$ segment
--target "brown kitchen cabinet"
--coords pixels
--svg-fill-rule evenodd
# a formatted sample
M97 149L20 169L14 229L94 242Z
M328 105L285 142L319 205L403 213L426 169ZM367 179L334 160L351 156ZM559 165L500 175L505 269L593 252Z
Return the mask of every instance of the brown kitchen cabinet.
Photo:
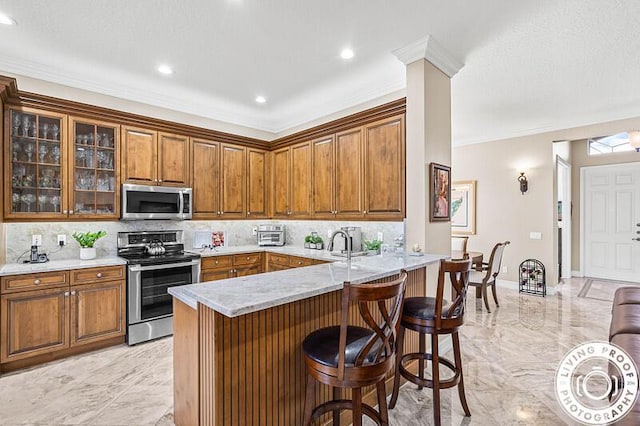
M320 264L328 262L299 256L288 255L276 253L267 253L267 266L266 268L267 272L277 271Z
M0 298L0 306L1 318L0 327L1 335L0 362L4 363L22 359L68 348L70 343L69 322L69 297L70 293L68 287L3 294Z
M248 218L265 218L269 217L268 202L268 193L269 173L268 169L269 163L269 154L267 151L253 148L247 148L247 203L246 205Z
M242 276L258 274L263 272L263 257L262 253L245 253L243 254L215 256L202 258L201 263L201 282L205 282Z
M67 217L69 192L66 185L68 156L67 124L68 119L67 115L23 107L6 107L4 127L5 131L4 205L4 218L9 219L48 219L59 220Z
M126 331L126 291L125 281L107 281L81 285L71 286L71 346L89 343L111 337L124 336Z
M123 266L112 266L64 271L6 276L0 278L0 363L4 364L19 361L23 364L28 359L47 355L51 359L80 351L86 351L99 345L89 346L110 340L114 343L124 342L126 319L125 294L126 284ZM86 345L86 349L78 349Z
M194 219L230 218L243 218L247 216L247 151L245 147L194 138L191 143L192 173L191 180L193 184L193 215Z
M312 159L311 142L303 142L289 147L273 151L273 217L304 218L311 216L311 193Z
M94 218L115 219L119 217L120 186L118 168L120 126L112 123L70 117L70 124L69 179L66 185L69 190L69 196L68 215L77 218Z
M364 156L364 205L365 217L372 219L390 219L403 220L405 212L405 128L404 114L371 123L364 126L364 146L363 150Z
M185 187L189 186L189 137L187 136L153 131L153 130L123 126L122 131L123 146L121 158L121 175L123 183Z
M313 153L313 169L312 202L313 217L331 219L339 218L352 219L362 218L365 213L363 199L363 159L362 128L358 127L321 138L312 141Z

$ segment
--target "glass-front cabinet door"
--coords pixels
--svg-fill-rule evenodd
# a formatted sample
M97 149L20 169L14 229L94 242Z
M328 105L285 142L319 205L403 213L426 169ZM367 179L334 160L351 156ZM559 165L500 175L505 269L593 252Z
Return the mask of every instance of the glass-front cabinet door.
M72 117L70 121L71 125L70 145L72 149L70 156L70 174L71 172L69 214L75 217L82 216L87 216L103 218L118 218L118 177L116 172L120 130L118 125Z
M35 214L43 218L58 218L66 215L66 201L63 189L65 177L65 137L67 122L65 115L40 111L24 108L7 110L6 131L9 135L7 152L10 158L6 185L6 196L11 198L5 203L6 217L26 217Z

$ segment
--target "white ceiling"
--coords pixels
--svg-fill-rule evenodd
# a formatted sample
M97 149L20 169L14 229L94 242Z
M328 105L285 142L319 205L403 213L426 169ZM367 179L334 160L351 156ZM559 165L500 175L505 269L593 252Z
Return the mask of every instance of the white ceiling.
M404 65L390 53L429 34L466 66L452 78L452 121L454 145L473 143L618 119L640 116L640 32L637 28L640 11L640 0L447 0L326 0L313 2L306 0L0 0L0 10L19 22L15 27L0 26L0 72L19 74L276 133L405 87ZM346 63L338 55L344 46L353 47L356 57ZM173 65L176 74L161 76L154 70L161 63ZM259 106L253 99L261 93L269 102Z

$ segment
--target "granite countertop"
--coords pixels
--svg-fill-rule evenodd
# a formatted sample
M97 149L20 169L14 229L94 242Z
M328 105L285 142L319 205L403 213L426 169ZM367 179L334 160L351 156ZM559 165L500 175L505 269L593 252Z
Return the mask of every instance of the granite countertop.
M33 264L27 263L15 263L0 265L0 276L12 275L17 274L38 273L77 269L109 266L126 265L126 262L123 258L115 257L107 257L88 260L71 259L63 260L50 260L50 262Z
M349 265L343 258L330 255L326 250L313 250L290 246L278 247L264 247L248 246L224 248L216 252L199 253L204 256L266 251L333 261L329 263L299 268L175 287L169 289L170 294L195 309L201 303L228 317L234 317L341 289L345 281L358 284L397 274L402 269L411 270L420 268L448 257L443 255L424 254L420 256L414 256L406 253L371 256L353 257Z

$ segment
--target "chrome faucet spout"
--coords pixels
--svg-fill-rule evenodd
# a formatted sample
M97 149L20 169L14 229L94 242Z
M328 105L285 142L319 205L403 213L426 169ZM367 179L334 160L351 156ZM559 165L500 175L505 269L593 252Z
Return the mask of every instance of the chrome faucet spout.
M342 234L346 240L346 248L347 262L351 262L352 246L351 239L347 232L346 232L342 230L338 230L334 232L330 238L327 248L328 252L333 250L335 235Z

